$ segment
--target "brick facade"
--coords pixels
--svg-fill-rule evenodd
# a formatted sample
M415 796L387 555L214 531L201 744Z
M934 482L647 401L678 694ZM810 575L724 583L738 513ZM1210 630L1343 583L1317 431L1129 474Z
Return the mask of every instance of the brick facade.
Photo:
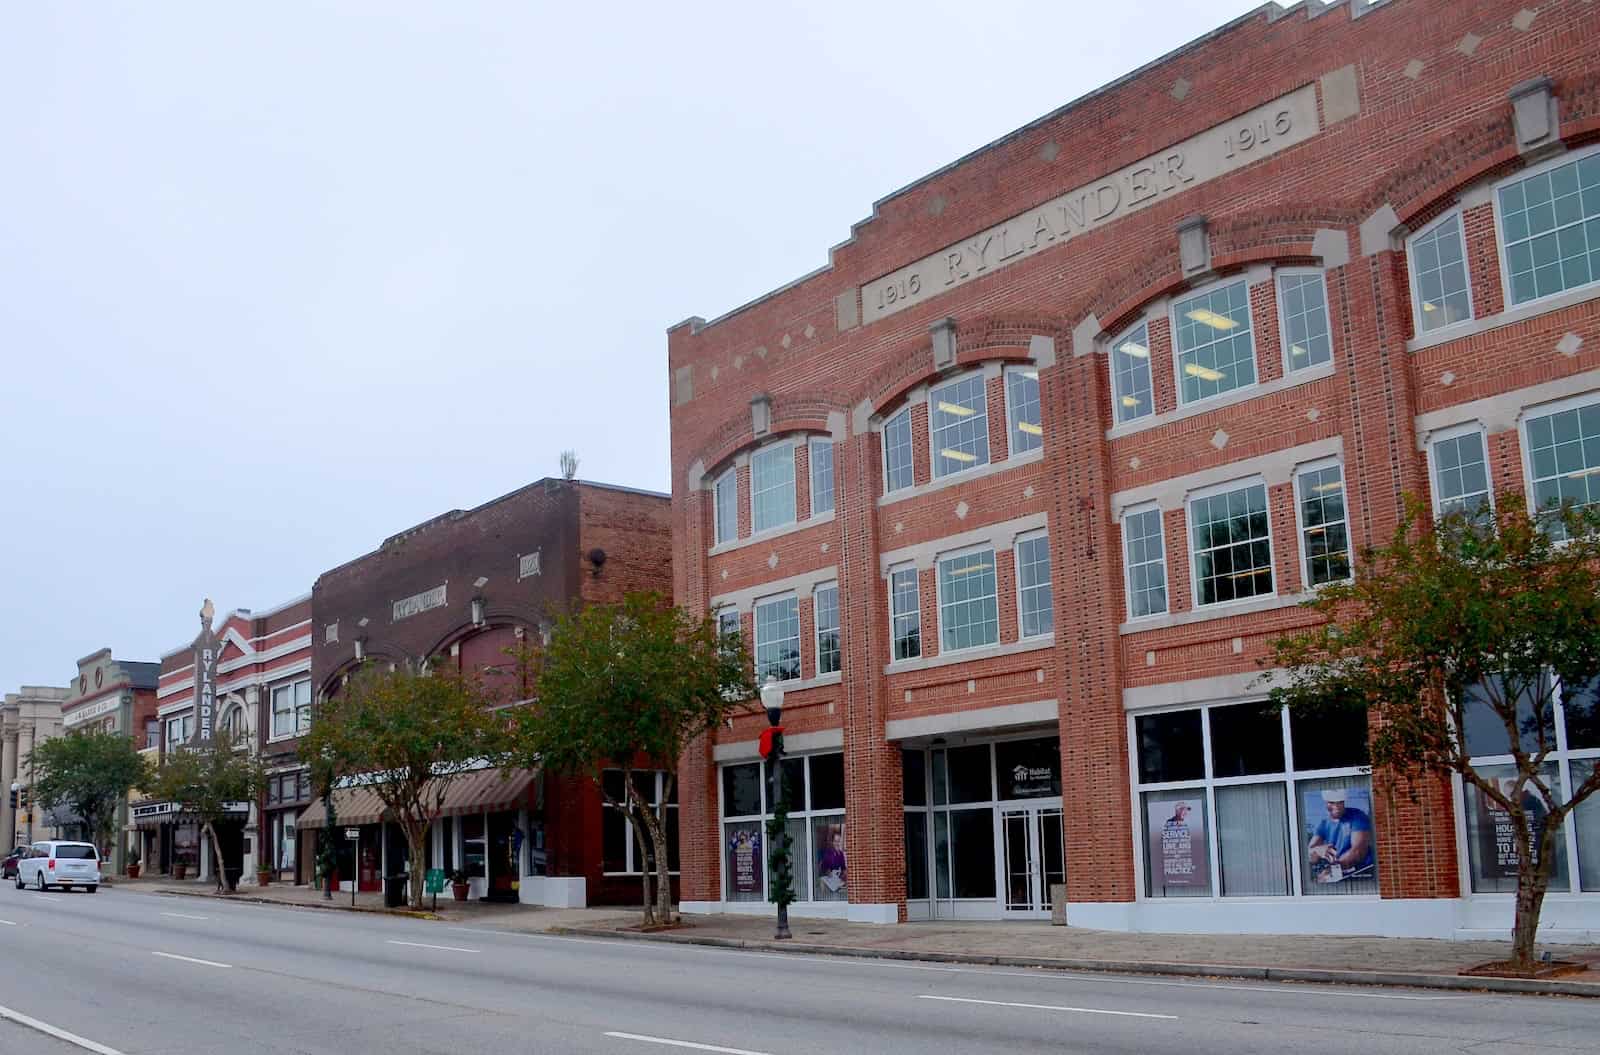
M1023 730L985 716L1027 712L1030 730L1059 736L1069 913L1093 925L1320 930L1339 926L1299 894L1249 920L1219 891L1178 919L1140 876L1144 820L1134 794L1129 715L1147 708L1259 698L1247 688L1273 637L1304 623L1305 551L1294 472L1324 458L1341 466L1351 551L1388 538L1407 494L1430 494L1429 437L1457 419L1482 421L1493 487L1526 486L1519 411L1555 398L1600 393L1600 273L1563 293L1509 308L1496 192L1506 178L1564 159L1600 158L1600 20L1583 0L1527 8L1478 0L1390 0L1375 4L1262 8L879 201L819 271L709 323L694 317L670 329L675 597L692 610L733 606L750 636L755 601L793 588L801 609L801 675L784 702L787 734L843 737L850 839L849 916L884 920L908 916L900 750ZM1454 933L1499 925L1499 904L1468 899L1461 809L1447 781L1404 793L1378 773L1371 789L1382 905L1363 926L1382 932ZM1191 560L1190 498L1238 476L1264 482L1271 536L1271 593L1233 605L1198 605ZM1155 157L1209 129L1229 154L1279 135L1302 136L1291 146L1186 185L1181 158L1148 204L1070 232L1032 221L1042 203ZM725 901L717 762L735 759L765 723L753 713L687 754L682 779L684 902L700 909ZM1255 384L1184 403L1183 380L1218 373L1201 359L1178 362L1175 306L1190 294L1244 282ZM965 659L941 655L938 557L982 538L994 542L998 640ZM752 535L751 452L806 436L834 443L835 512L810 517L805 444L798 446L794 523ZM1407 238L1459 208L1472 320L1424 331ZM985 378L988 461L934 478L929 388L975 371ZM1158 500L1165 551L1166 612L1142 621L1129 616L1121 513ZM1048 526L1054 634L1019 641L1014 537L1027 526ZM1330 362L1297 369L1279 282L1308 268L1322 275ZM1147 321L1151 415L1115 421L1111 345ZM903 559L918 567L922 657L891 663L886 563ZM817 678L809 587L826 578L840 584L843 677ZM1005 370L1037 372L1043 449L1011 454ZM1558 121L1553 135L1531 143L1512 117L1512 88L1548 76ZM884 428L909 405L913 485L886 494ZM715 545L713 483L731 468L738 479L738 538ZM1312 130L1283 117L1243 129L1236 116L1314 91ZM908 265L934 253L913 304L893 311ZM1575 891L1561 925L1592 926L1600 908ZM1187 259L1178 231L1200 216L1204 259ZM1010 226L988 246L981 233L1024 216Z

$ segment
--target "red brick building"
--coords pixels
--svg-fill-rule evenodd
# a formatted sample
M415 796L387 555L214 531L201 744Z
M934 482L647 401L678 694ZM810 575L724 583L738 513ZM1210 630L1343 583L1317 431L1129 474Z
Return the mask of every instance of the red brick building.
M580 604L614 602L640 589L668 593L671 556L670 501L666 495L588 482L544 479L470 510L454 510L386 539L378 549L319 575L310 599L313 640L310 676L317 697L337 693L345 677L362 662L449 665L479 671L506 704L526 699L531 690L512 653L527 636L547 633L556 616ZM472 896L557 905L638 902L642 862L623 816L604 807L592 780L521 771L504 780L492 769L454 784L432 837L428 866L466 872ZM382 804L370 792L354 787L336 793L337 824L363 828L359 849L338 839L340 882L376 890L382 875L397 871L408 850L397 825L381 823ZM300 817L301 861L313 860L316 834L327 822L320 798ZM669 823L675 828L676 806L668 805Z
M803 912L889 922L917 917L1043 917L1061 883L1072 923L1122 929L1462 935L1508 928L1514 881L1494 851L1494 818L1445 780L1410 799L1367 771L1364 727L1310 727L1260 708L1259 664L1274 636L1304 624L1307 591L1351 573L1351 554L1390 535L1404 494L1430 495L1437 508L1478 507L1500 487L1600 501L1600 16L1585 0L1519 5L1468 0L1386 0L1259 9L882 199L819 270L710 322L693 317L669 330L676 598L740 623L762 676L783 679ZM765 911L759 818L770 810L754 761L762 716L750 714L684 759L682 792L685 909ZM1600 805L1574 816L1544 918L1553 933L1600 928ZM1579 781L1600 758L1596 721L1573 704L1563 711L1557 779ZM1510 748L1469 727L1478 764L1491 767Z
M76 673L61 704L61 727L63 733L95 730L129 736L140 749L148 747L155 728L157 664L115 658L110 648L103 648L78 660ZM120 838L111 851L107 871L120 872L126 863L126 846ZM120 829L129 822L125 803L118 811L117 825Z

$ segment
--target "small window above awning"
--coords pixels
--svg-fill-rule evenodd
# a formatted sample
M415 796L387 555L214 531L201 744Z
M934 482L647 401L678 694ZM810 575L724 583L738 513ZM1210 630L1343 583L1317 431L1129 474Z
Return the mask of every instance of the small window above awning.
M536 775L534 770L490 768L459 775L450 781L439 815L443 817L516 808L526 804L528 790ZM336 824L354 826L377 823L385 818L384 803L369 785L337 789L334 794ZM297 829L319 829L327 826L326 801L318 796L297 820Z

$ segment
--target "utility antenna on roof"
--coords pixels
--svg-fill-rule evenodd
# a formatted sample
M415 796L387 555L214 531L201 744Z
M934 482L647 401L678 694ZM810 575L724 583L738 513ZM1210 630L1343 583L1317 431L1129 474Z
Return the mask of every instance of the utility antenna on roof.
M559 460L562 477L566 480L570 481L575 479L578 466L578 459L574 450L568 449L561 452Z

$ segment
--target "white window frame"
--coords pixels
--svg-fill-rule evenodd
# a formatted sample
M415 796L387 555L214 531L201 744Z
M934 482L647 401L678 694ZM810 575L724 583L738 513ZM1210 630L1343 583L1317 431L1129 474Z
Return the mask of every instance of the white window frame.
M296 738L310 727L310 710L314 700L314 693L310 693L311 679L307 677L292 677L272 684L266 688L267 705L266 709L269 722L267 743ZM290 731L285 733L278 732L275 696L279 690L287 690L290 701ZM307 687L308 700L304 705L296 703L296 691L301 684ZM303 709L307 714L303 726L300 721L300 713Z
M1261 386L1260 344L1253 312L1254 304L1249 276L1245 274L1236 274L1188 291L1174 297L1168 312L1168 319L1172 350L1172 371L1178 408L1184 408L1202 405L1211 401L1230 397L1242 392L1249 392ZM1246 297L1246 315L1249 319L1252 351L1253 380L1248 384L1240 385L1225 391L1186 401L1183 394L1182 353L1179 346L1179 305L1197 298L1210 295L1220 289L1240 284L1244 286Z
M1280 578L1276 564L1277 554L1272 523L1273 516L1271 488L1261 475L1240 478L1186 493L1184 500L1186 546L1189 562L1192 610L1205 612L1222 611L1236 606L1276 598L1279 594ZM1199 500L1258 485L1263 488L1266 504L1267 538L1269 549L1269 567L1272 577L1272 590L1248 597L1202 604L1200 600L1200 585L1193 531L1194 526L1193 503ZM1170 606L1171 594L1169 585L1168 597Z
M925 652L921 621L920 594L920 571L914 563L902 562L887 569L885 575L885 583L888 593L889 662L910 662L923 656ZM918 650L917 655L900 658L896 658L896 621L895 594L894 580L896 573L911 572L912 580L916 592L914 613L916 619Z
M968 653L992 648L1000 644L1003 639L999 606L998 548L988 541L937 554L934 563L934 582L936 594L936 626L940 656ZM974 555L979 553L990 553L995 581L996 627L994 642L968 646L964 648L945 648L944 627L942 565L946 562Z
M914 423L912 415L912 404L908 403L900 410L884 419L884 425L880 433L883 479L883 490L885 495L909 489L915 486L914 442ZM891 486L890 448L888 438L889 429L901 416L905 418L907 435L906 452L910 458L911 480L902 486Z
M1494 218L1497 247L1497 260L1500 272L1504 310L1525 310L1558 297L1600 287L1600 278L1593 278L1584 285L1543 295L1521 303L1514 303L1507 257L1507 245L1500 202L1500 192L1504 187L1569 163L1580 162L1593 154L1600 153L1600 145L1588 149L1566 152L1512 174L1494 183L1490 194ZM1469 306L1470 302L1470 277L1469 273Z
M1042 391L1039 384L1038 367L1030 364L1007 366L1002 373L1007 425L1007 459L1043 450L1043 414ZM1015 378L1021 378L1032 382L1038 392L1039 422L1032 426L1039 429L1036 439L1038 444L1027 451L1018 451L1015 442L1018 433L1027 431L1021 428L1022 423L1015 417L1013 395Z
M789 590L758 598L752 604L752 640L751 655L756 679L759 684L764 684L765 680L761 668L760 652L761 644L759 607L792 599L796 603L796 634L794 639L796 654L795 678L778 678L780 684L800 680L803 675L803 660L802 643L804 635L799 625L799 599L795 591Z
M1600 404L1600 389L1583 394L1524 408L1517 420L1518 439L1521 448L1524 490L1529 514L1537 516L1543 511L1535 505L1534 485L1535 481L1532 457L1532 448L1528 428L1532 419ZM1485 438L1485 451L1487 460L1487 443Z
M1429 336L1450 331L1467 325L1476 320L1476 308L1472 292L1472 272L1464 219L1464 210L1458 205L1437 216L1424 227L1408 236L1405 241L1406 267L1413 314L1413 334L1418 337ZM1431 329L1425 329L1422 325L1422 304L1417 287L1417 273L1413 252L1415 243L1433 232L1438 226L1449 221L1451 217L1457 218L1462 243L1463 263L1466 274L1467 317L1460 321Z
M752 537L782 530L798 522L798 489L799 483L795 469L797 441L790 439L784 439L773 443L769 443L751 452L749 467L750 479L750 491L749 506ZM790 497L791 509L789 519L763 527L759 526L756 507L758 492L756 481L756 461L758 457L767 456L787 448L790 465L790 486L793 492Z
M714 544L722 544L736 541L739 537L737 519L738 504L737 485L737 466L728 469L716 478L713 484L713 532ZM725 537L720 490L725 483L731 485L733 490L732 514L732 523L727 525L727 532Z
M1048 528L1021 533L1015 538L1012 545L1012 552L1014 572L1018 637L1020 641L1037 640L1053 636L1054 632L1053 612L1054 580L1053 560L1048 547ZM1046 541L1046 568L1049 576L1044 585L1048 587L1051 597L1051 629L1030 635L1025 632L1023 605L1022 563L1019 550L1025 542L1041 540ZM997 574L997 595L998 591L998 578ZM1037 589L1039 584L1032 587Z
M930 459L930 480L942 480L958 476L963 473L983 468L993 463L993 442L988 401L988 379L983 369L962 372L942 380L937 385L929 387L927 399L929 455ZM934 416L937 404L937 392L974 379L978 381L982 399L982 410L973 412L982 415L985 444L985 456L983 460L975 460L971 463L958 463L963 467L940 474L939 469L939 452L937 432L934 425Z
M638 838L634 832L632 819L623 812L623 820L626 827L625 852L626 871L602 871L604 876L640 876L643 863L634 859L639 850ZM669 775L664 771L654 770L655 781L654 802L650 805L662 808L661 818L664 834L671 831L666 822L667 810L678 811L679 804L664 802L665 779ZM602 799L602 810L614 810L622 814L621 808L609 805ZM682 841L681 813L679 817L680 861L681 866ZM601 776L608 772L623 773L620 769L606 768ZM680 875L680 869L671 869L668 875Z
M1119 519L1122 536L1122 558L1126 614L1129 622L1159 618L1170 613L1172 606L1170 570L1165 542L1165 530L1164 513L1158 502L1146 502L1124 509ZM1161 558L1159 562L1163 570L1165 603L1163 609L1142 615L1135 615L1132 605L1134 590L1131 579L1133 564L1129 556L1127 522L1129 516L1146 514L1150 512L1156 513L1159 527L1157 534L1161 549Z
M1484 459L1488 506L1492 518L1495 512L1494 484L1490 462L1486 428L1480 421L1475 420L1437 430L1427 436L1427 452L1428 480L1433 516L1436 521L1442 517L1436 448L1438 443L1472 433L1478 434L1484 454Z
M829 437L814 437L807 439L808 465L807 469L809 517L813 518L832 514L836 510L838 494L835 452L833 438ZM817 461L815 453L818 448L827 448L829 461L830 503L829 509L819 514L816 506Z
M843 614L839 596L839 583L835 580L818 584L813 588L811 596L813 619L814 672L816 677L831 677L842 673L843 647ZM835 590L835 614L836 624L834 631L838 637L839 666L836 670L825 672L821 669L823 650L821 641L822 629L818 616L818 606L817 599L820 593L829 589Z
M1333 320L1325 268L1312 267L1293 267L1275 270L1273 278L1275 298L1277 302L1278 331L1283 370L1285 376L1334 364L1333 343ZM1288 320L1283 285L1283 279L1314 277L1319 279L1324 303L1324 314L1328 329L1329 358L1326 364L1318 363L1294 367L1287 324Z
M194 711L168 717L163 727L163 735L167 738L162 749L169 751L182 746L192 739L194 726ZM178 736L174 738L173 733L174 726L178 731Z
M766 763L758 759L741 759L718 764L716 770L717 796L718 800L716 844L718 848L719 896L725 901L729 900L731 880L727 873L726 831L729 823L760 823L763 840L767 838L765 825L773 819L775 803L771 801L771 782ZM805 842L792 848L798 904L817 907L834 906L843 912L848 902L829 898L818 898L811 884L811 863L816 861L815 847L811 846L816 819L839 818L846 825L846 845L847 863L849 852L847 808L812 808L812 788L811 759L841 754L837 748L796 754L785 752L784 760L804 759L806 800L798 804L789 803L787 812L789 820L803 822ZM730 816L727 811L725 769L752 764L761 766L760 793L761 814L757 815L743 814ZM771 905L770 862L763 842L762 862L762 899L739 902L751 905ZM801 862L808 864L803 872L800 867ZM797 885L804 882L804 890Z
M1295 466L1291 486L1294 503L1302 589L1309 591L1318 590L1327 585L1353 582L1355 575L1355 548L1352 532L1348 495L1349 489L1347 469L1341 457L1333 456ZM1300 479L1303 475L1335 467L1339 469L1341 498L1344 511L1343 523L1346 537L1346 557L1349 573L1346 577L1315 585L1311 583L1309 551L1306 542L1306 530L1300 493ZM1270 529L1270 511L1269 507L1269 533Z
M1107 348L1108 374L1113 426L1124 426L1154 416L1156 412L1155 403L1153 351L1150 346L1149 316L1142 316L1110 341ZM1121 395L1118 391L1116 357L1118 347L1129 342L1133 334L1141 328L1145 328L1146 370L1150 386L1150 411L1123 419L1121 412Z

